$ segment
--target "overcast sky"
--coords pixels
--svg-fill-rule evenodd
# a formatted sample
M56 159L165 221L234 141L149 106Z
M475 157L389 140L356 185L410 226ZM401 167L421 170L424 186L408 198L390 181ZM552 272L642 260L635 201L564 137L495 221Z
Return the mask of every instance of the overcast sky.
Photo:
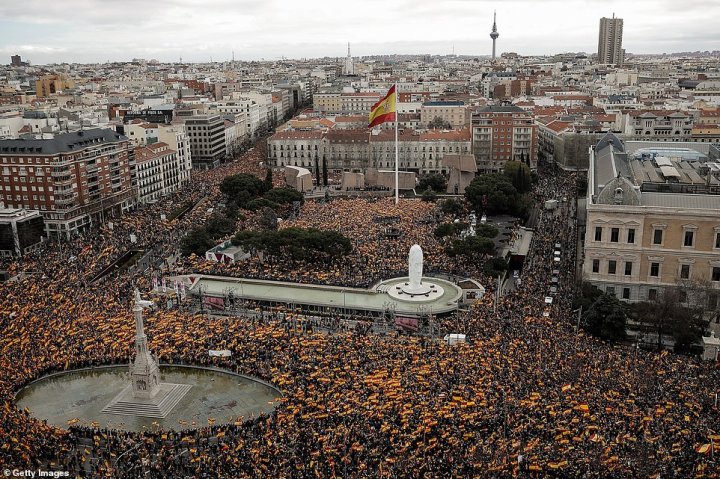
M354 56L384 54L451 54L474 55L490 55L493 8L498 11L498 53L512 51L523 55L546 54L574 51L596 52L599 18L613 14L624 19L623 47L630 53L656 53L720 49L720 30L716 27L720 14L720 0L502 0L358 0L124 0L0 0L0 63L10 63L9 55L18 53L33 63L126 61L135 58L175 61L182 57L184 61L230 60L233 49L238 60L344 56L349 42Z

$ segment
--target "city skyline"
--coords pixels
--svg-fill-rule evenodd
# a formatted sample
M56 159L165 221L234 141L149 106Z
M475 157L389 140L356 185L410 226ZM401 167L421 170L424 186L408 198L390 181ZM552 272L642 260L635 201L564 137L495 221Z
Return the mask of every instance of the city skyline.
M712 19L720 17L720 3L713 0L700 0L688 6L681 6L670 0L638 0L632 3L592 0L543 2L541 9L535 1L515 0L502 2L458 0L431 3L406 0L391 3L369 0L360 7L328 0L314 0L307 2L208 0L200 10L191 0L161 0L150 5L138 0L129 0L123 4L125 12L144 12L136 17L119 15L116 6L95 0L71 0L55 3L38 0L27 0L21 10L6 2L0 7L0 56L20 55L34 64L69 62L87 63L111 61L128 61L134 58L195 62L231 60L233 53L237 60L272 60L286 58L344 57L347 42L351 43L354 56L393 54L447 54L491 56L492 42L489 37L495 9L500 37L497 43L498 53L513 51L523 55L538 55L577 51L597 53L598 19L615 15L625 20L624 45L628 53L649 54L715 50L720 42L720 32L712 28Z

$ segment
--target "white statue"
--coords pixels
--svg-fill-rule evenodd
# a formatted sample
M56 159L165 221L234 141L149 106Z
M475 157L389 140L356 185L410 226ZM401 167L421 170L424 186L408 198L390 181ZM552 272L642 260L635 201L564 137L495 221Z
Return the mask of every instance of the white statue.
M140 294L139 290L135 287L135 308L139 308L143 309L144 308L150 307L154 304L153 303L152 301L142 300Z
M421 289L423 270L423 253L421 248L417 243L410 248L409 255L409 286L408 291L420 291Z

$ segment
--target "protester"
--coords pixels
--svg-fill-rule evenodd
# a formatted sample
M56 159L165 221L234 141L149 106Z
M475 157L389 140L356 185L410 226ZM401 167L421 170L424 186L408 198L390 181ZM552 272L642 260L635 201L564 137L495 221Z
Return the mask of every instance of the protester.
M158 310L147 314L146 327L151 349L165 362L218 366L273 382L283 393L273 414L237 419L230 424L195 428L180 423L177 431L125 432L92 426L92 418L81 418L66 431L51 427L15 407L14 392L29 381L49 372L103 364L128 362L135 330L129 306L133 287L148 293L155 271L112 271L99 280L95 277L129 249L152 250L153 264L176 251L179 238L189 229L202 224L222 198L217 187L224 176L244 171L263 177L264 149L260 146L236 162L212 171L194 173L192 184L165 202L141 208L103 227L6 265L12 273L35 272L21 280L2 284L0 298L0 403L0 464L4 467L70 471L74 477L160 478L489 477L643 478L656 477L720 477L712 446L720 433L720 418L714 400L720 378L719 369L690 357L640 352L602 342L576 331L570 304L574 258L563 254L559 293L546 318L544 298L552 268L552 246L559 240L569 252L577 240L571 206L540 214L520 286L495 301L492 289L467 312L438 320L441 332L466 333L471 342L452 346L428 338L350 333L294 333L282 321L209 317L180 310ZM325 264L296 263L283 258L253 259L232 265L210 264L195 258L177 263L180 272L202 271L281 280L364 286L405 270L410 245L422 244L429 270L479 278L482 265L449 258L431 232L438 221L450 221L427 202L404 200L396 207L390 199L336 199L326 204L307 202L298 218L280 225L340 230L353 241L354 251L348 257ZM537 205L550 198L573 197L574 175L542 176L533 194ZM207 349L230 349L231 358L208 357ZM388 224L400 230L399 238L383 235ZM194 205L186 214L172 219L186 205Z

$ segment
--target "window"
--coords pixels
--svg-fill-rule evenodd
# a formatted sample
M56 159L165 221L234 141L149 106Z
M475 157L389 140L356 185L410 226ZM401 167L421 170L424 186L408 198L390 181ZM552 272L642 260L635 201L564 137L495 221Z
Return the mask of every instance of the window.
M610 260L608 263L608 274L616 274L616 268L617 264L615 260Z
M707 302L707 309L711 310L715 310L718 306L718 294L716 293L711 293L708 295Z
M611 231L611 242L616 243L619 241L619 228L612 228Z
M595 230L595 241L602 241L602 227L596 227Z
M622 294L622 298L625 299L630 299L630 288L629 288L625 287L627 288L623 288Z
M634 244L635 242L635 230L634 228L632 229L628 229L627 238L627 243L630 244Z
M650 276L653 277L657 277L659 276L659 272L660 264L655 262L650 264Z
M661 245L662 243L663 234L663 230L661 229L655 229L653 235L653 244L656 245Z
M595 273L599 273L600 263L599 259L593 259L592 262L592 272Z
M648 292L648 300L653 301L657 299L657 290L655 289L649 289Z
M686 303L687 301L687 292L683 290L679 291L679 301L682 303Z
M713 267L712 272L712 281L716 281L714 282L720 281L720 267Z
M687 247L691 247L693 246L694 238L694 231L685 231L684 238L683 246Z
M606 290L607 294L613 296L615 296L615 287L613 286L608 286Z
M720 232L716 232L715 235L715 248L720 248Z
M632 275L632 269L633 263L631 262L625 262L625 270L624 274L630 276L628 275Z
M680 270L680 278L683 279L689 279L690 275L690 265L688 264L682 264Z

